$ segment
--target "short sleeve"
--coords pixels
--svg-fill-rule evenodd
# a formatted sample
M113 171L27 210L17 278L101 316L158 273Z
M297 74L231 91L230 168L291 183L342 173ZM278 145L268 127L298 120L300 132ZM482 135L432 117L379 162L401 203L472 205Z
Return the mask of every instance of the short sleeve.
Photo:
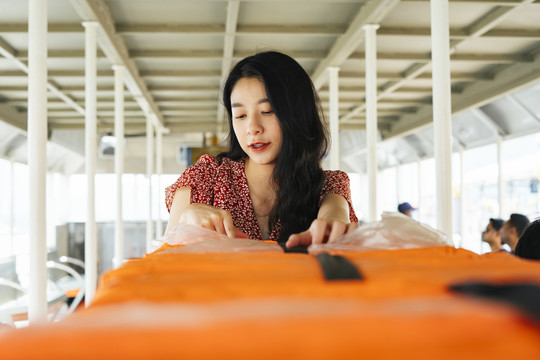
M333 171L325 171L325 181L321 193L320 202L328 194L332 193L337 194L343 196L347 200L349 207L349 220L352 222L358 222L355 212L352 205L352 201L350 187L350 180L348 176L345 172L338 170Z
M193 165L186 169L178 179L170 186L165 189L165 200L168 211L170 211L174 198L177 189L187 187L191 189L191 203L201 203L211 205L214 194L214 187L217 171L217 160L212 156L205 154L200 157L196 164Z

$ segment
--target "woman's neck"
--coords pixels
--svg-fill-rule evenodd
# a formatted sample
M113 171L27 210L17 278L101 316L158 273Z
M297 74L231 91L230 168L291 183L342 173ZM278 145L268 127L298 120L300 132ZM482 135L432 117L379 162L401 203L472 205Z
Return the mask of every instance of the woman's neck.
M275 164L269 164L261 165L254 162L249 158L246 158L245 163L245 173L248 180L252 182L256 181L258 183L264 183L265 187L269 185L270 181L271 175L275 167Z
M275 165L260 165L253 162L250 162L248 157L245 164L245 172L249 188L250 196L255 214L261 233L263 239L268 239L271 231L269 224L270 216L276 200L276 193L271 181L271 175Z

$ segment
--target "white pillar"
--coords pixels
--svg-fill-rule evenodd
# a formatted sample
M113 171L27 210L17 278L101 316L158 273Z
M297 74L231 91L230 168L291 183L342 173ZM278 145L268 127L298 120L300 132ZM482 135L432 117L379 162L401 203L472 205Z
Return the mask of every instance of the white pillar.
M504 183L503 172L502 149L502 137L499 136L497 139L497 148L498 170L498 193L499 211L499 215L498 213L499 218L504 219Z
M156 128L156 162L157 184L157 199L158 207L156 219L156 237L159 237L163 235L163 225L160 214L160 210L159 210L164 203L163 192L161 188L161 179L163 164L163 130L160 128Z
M434 149L436 173L436 210L437 228L447 235L451 241L453 229L452 212L451 141L452 130L451 125L451 94L448 11L448 0L431 1L432 62L433 82L433 112L434 134Z
M330 163L330 169L335 170L339 169L340 165L340 157L339 150L340 146L339 131L339 75L339 67L328 67L329 79L329 110L330 130L331 140Z
M123 76L124 66L120 65L113 65L115 80L114 86L115 98L115 135L116 139L115 154L116 191L116 209L115 232L115 247L113 264L115 268L119 267L124 261L124 232L123 209L123 186L122 179L124 171L124 149L125 145L124 132L124 91Z
M9 213L9 238L10 247L9 256L13 256L15 247L14 238L14 206L15 202L14 189L15 178L14 173L14 160L12 157L10 160L10 181L8 190L9 196L9 205L8 209Z
M380 25L371 24L364 26L365 36L365 64L366 98L366 136L367 158L368 188L368 221L373 221L377 219L377 160L376 156L377 136L377 70L376 63L377 59L376 32Z
M422 185L422 160L418 158L417 163L417 178L418 194L417 205L416 207L418 208L417 215L417 220L421 222L422 216L421 217L422 209L422 194L423 190Z
M47 320L47 304L46 287L47 275L46 260L47 256L46 241L46 172L47 160L46 153L47 129L47 0L30 0L29 5L28 32L29 36L28 59L28 158L30 186L29 193L29 240L30 256L29 321L30 325Z
M85 162L87 182L87 218L85 228L85 304L87 308L94 298L97 281L97 240L95 210L95 183L97 140L97 69L96 60L97 52L96 37L98 24L95 22L84 22L85 32L85 145Z
M460 206L459 211L460 225L461 223L460 230L460 238L461 236L460 244L453 244L457 247L462 247L465 235L465 203L464 199L465 199L464 193L465 189L464 182L465 179L464 174L464 150L463 146L459 146L460 170ZM480 246L480 251L482 248L482 243Z
M400 168L401 170L400 164L398 164L395 166L396 176L395 180L396 190L396 207L397 205L397 204L401 203L400 188L400 180L399 182L400 176ZM407 200L410 201L412 200Z
M148 216L146 230L146 253L150 252L152 247L153 233L152 198L152 176L154 164L153 165L154 149L154 134L151 116L153 116L148 113L146 121L146 167L147 173L146 175L148 187L148 192L147 196L148 202Z

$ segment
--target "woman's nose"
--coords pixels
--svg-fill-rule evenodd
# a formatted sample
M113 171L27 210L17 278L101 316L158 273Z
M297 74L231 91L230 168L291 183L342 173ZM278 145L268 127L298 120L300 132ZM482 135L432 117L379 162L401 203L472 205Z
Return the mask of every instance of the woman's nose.
M247 131L249 135L254 135L262 133L263 129L257 116L254 116L249 119L249 120Z

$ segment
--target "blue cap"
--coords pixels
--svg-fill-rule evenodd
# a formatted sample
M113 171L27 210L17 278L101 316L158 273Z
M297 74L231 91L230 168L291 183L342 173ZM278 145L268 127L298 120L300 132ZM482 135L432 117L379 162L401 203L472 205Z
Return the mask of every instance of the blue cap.
M403 213L404 212L412 210L417 210L417 209L411 206L409 202L404 202L400 204L399 203L397 210L398 208L398 211Z

